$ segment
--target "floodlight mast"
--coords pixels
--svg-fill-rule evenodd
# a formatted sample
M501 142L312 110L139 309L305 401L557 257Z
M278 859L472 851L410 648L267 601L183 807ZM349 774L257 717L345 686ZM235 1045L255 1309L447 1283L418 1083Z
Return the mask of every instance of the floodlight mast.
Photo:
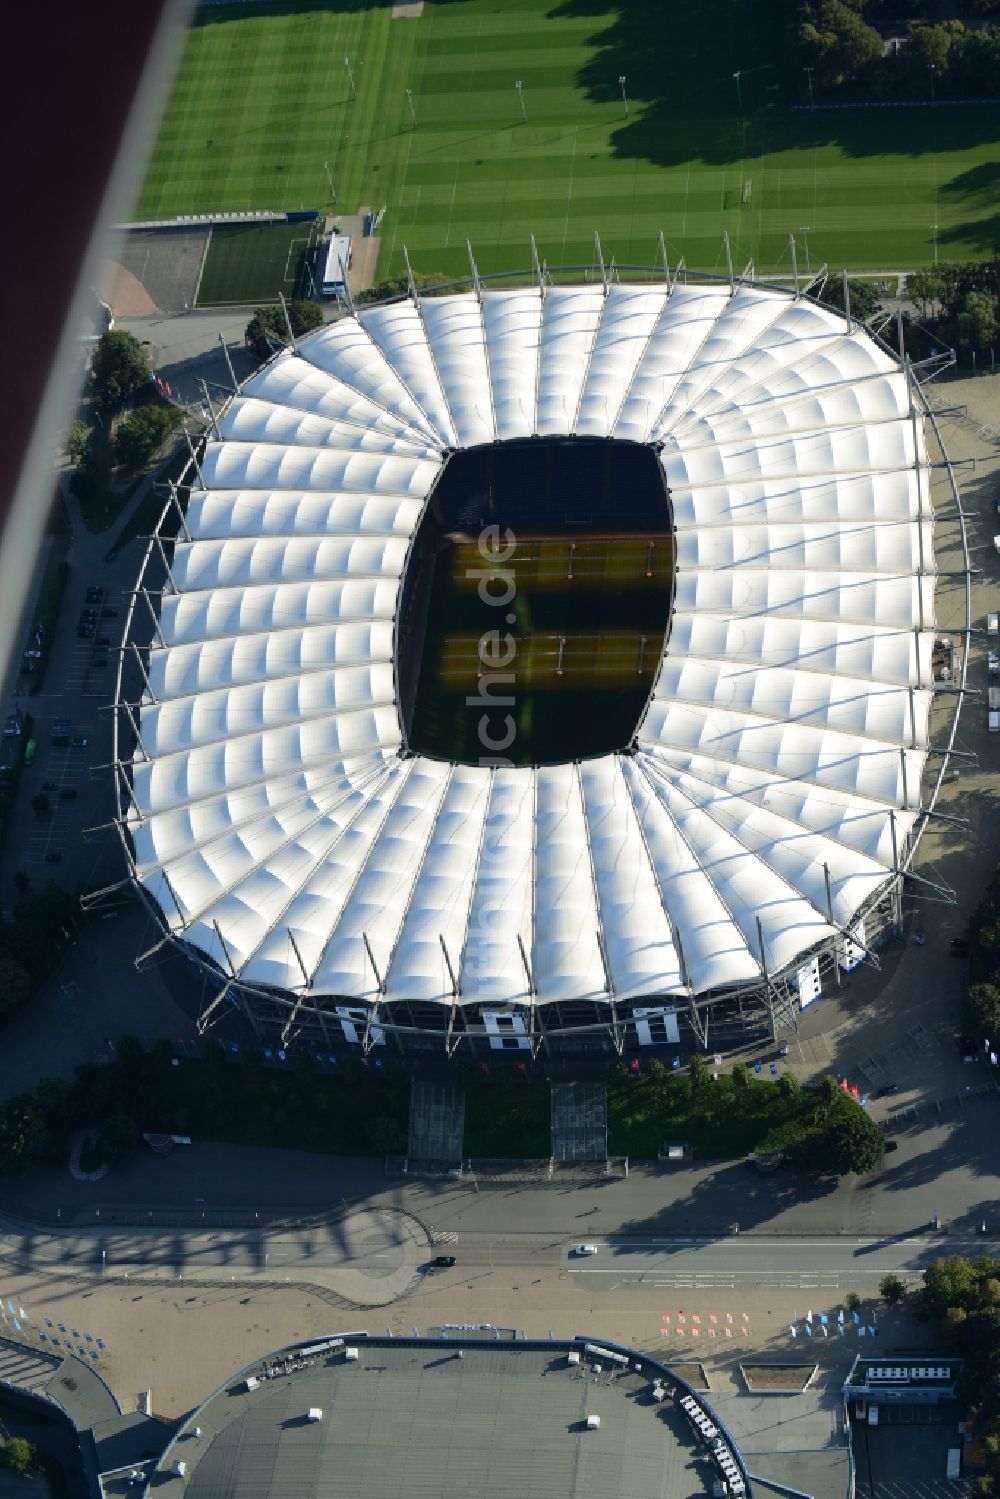
M630 118L629 106L626 89L626 75L619 75L619 84L621 91L625 115L626 119Z
M357 91L354 77L349 56L345 56L344 61L344 65L347 75L351 92L352 101L357 99Z
M523 84L521 79L515 81L515 86L518 96L522 114L522 122L526 124L529 123L523 96Z
M417 128L417 118L415 108L413 101L412 90L406 87L405 93L411 117L413 130Z

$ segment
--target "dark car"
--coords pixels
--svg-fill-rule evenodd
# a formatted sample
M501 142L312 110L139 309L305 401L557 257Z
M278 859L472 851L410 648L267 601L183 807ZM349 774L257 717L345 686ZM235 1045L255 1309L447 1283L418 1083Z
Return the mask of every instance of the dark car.
M78 795L77 789L73 788L65 788L59 792L59 799L64 800L72 800L77 799Z
M107 650L111 648L111 641L109 637L105 636L98 636L96 639L96 645L98 649Z
M885 1143L885 1152L888 1153L895 1152L898 1148L898 1143L894 1140L889 1139Z
M118 617L119 612L117 608L111 607L106 607L101 610L101 618L105 619L109 619Z
M898 1085L893 1082L890 1082L878 1088L876 1092L876 1098L884 1098L896 1094L898 1090Z
M438 1255L431 1260L430 1267L437 1269L452 1268L456 1263L456 1257L453 1255Z
M88 738L81 736L74 736L71 741L72 748L86 748L88 745Z

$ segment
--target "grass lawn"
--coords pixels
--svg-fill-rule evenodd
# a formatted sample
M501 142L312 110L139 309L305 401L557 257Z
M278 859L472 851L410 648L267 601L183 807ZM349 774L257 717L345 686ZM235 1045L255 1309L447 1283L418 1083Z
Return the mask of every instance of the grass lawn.
M784 102L782 0L529 0L427 0L421 18L392 20L392 6L352 0L322 9L304 0L197 8L136 210L137 218L234 209L331 208L328 167L342 211L386 205L378 276L398 275L405 242L416 270L463 272L469 235L483 272L526 266L530 231L550 264L592 264L595 228L609 260L649 263L662 227L670 255L705 270L722 268L722 229L728 230L739 270L751 258L759 271L788 269L788 233L798 236L801 264L889 270L934 262L935 240L942 259L989 256L1000 241L1000 218L995 211L1000 106L789 111ZM352 99L344 58L350 59L358 96ZM412 127L406 91L410 89L418 127ZM524 122L515 81L523 82Z
M752 1150L781 1150L806 1133L819 1100L815 1091L806 1089L786 1096L775 1083L750 1077L744 1087L736 1087L731 1076L723 1073L716 1081L709 1080L693 1098L686 1077L671 1077L662 1069L652 1069L640 1077L619 1074L608 1083L609 1152L614 1156L627 1155L636 1159L655 1157L662 1143L690 1145L697 1160L740 1159Z
M280 292L289 298L297 295L300 289L303 254L316 233L313 224L280 222L216 226L212 232L197 298L198 306L234 303L275 302Z

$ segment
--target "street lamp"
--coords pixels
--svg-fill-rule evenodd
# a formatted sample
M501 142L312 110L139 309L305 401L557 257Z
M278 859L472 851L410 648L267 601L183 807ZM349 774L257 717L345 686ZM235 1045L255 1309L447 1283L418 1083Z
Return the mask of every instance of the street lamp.
M931 91L931 98L932 108L936 103L936 92L935 85L936 65L931 64L927 66L930 73Z
M732 75L736 83L738 99L738 104L741 111L742 111L741 71L742 70L737 70Z
M938 245L937 236L939 226L935 223L932 227L934 247L934 263L936 267L938 264Z
M336 194L329 166L328 161L324 161L324 169L327 177L330 193L331 203L336 205Z
M811 66L806 66L803 70L807 76L809 93L810 109L815 109L813 87L813 78L814 68Z
M629 108L626 90L626 75L620 75L618 80L622 95L626 118L629 118Z
M347 74L351 91L351 97L356 100L357 94L355 81L349 57L345 55L344 64Z
M411 116L413 129L417 128L417 119L413 102L412 90L406 87L405 92Z
M521 80L515 80L515 88L518 94L522 115L523 122L526 123L528 119L523 97L523 85Z

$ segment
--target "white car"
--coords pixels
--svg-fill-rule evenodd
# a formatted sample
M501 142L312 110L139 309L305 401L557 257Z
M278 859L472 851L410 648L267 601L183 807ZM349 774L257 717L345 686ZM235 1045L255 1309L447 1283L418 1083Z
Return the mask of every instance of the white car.
M598 1250L598 1245L584 1243L575 1246L572 1251L573 1255L579 1257L591 1256L597 1254Z

